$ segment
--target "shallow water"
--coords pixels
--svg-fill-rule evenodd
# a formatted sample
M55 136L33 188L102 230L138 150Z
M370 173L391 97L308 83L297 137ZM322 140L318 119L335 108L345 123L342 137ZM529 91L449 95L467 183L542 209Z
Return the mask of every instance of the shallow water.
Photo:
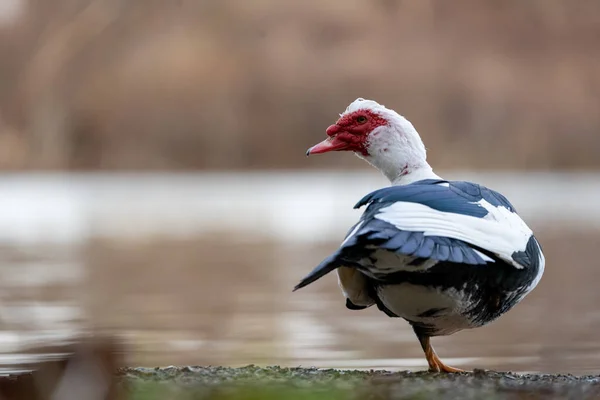
M116 333L128 346L128 363L137 365L204 364L222 365L273 364L349 368L423 369L427 366L417 341L406 322L389 318L374 308L362 311L347 311L333 275L295 293L290 293L295 283L335 248L358 213L350 208L367 191L386 184L377 174L330 174L319 172L297 174L208 175L164 176L8 176L0 180L0 366L14 368L40 358L28 349L71 342L90 330ZM432 340L440 356L449 364L461 367L531 372L600 373L600 323L597 252L600 241L600 179L593 175L501 174L473 175L454 174L479 181L504 192L536 230L546 253L547 270L538 288L511 312L489 326Z

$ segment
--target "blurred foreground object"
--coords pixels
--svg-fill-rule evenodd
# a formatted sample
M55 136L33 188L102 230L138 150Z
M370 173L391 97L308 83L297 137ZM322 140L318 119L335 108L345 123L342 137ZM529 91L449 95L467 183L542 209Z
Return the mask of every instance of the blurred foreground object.
M123 399L118 388L115 373L122 364L122 352L119 345L111 340L104 339L87 341L60 349L62 351L69 354L66 358L55 361L44 362L28 366L33 372L0 377L0 400L42 400L46 399L61 400L104 400Z

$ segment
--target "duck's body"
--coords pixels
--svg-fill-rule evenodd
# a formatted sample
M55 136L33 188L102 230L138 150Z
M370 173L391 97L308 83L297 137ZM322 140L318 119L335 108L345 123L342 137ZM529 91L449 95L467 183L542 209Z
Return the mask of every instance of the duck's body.
M390 316L402 317L411 323L416 331L431 336L447 335L460 330L482 326L494 320L514 306L538 284L544 270L544 260L538 243L531 231L517 215L512 205L501 195L481 186L466 182L451 182L440 180L421 180L407 186L383 189L367 196L359 205L369 204L366 212L342 245L335 260L342 264L350 264L367 278L368 291L376 304ZM360 308L349 296L350 308ZM448 221L448 227L444 227L435 220ZM451 232L457 226L465 227L460 231Z
M432 370L452 372L458 371L441 363L430 344L429 337L451 334L460 330L482 326L496 319L515 305L538 284L544 269L544 258L540 246L532 232L505 197L496 192L474 183L441 180L426 162L424 147L412 125L393 111L373 102L360 99L350 105L337 124L328 129L329 139L308 151L318 153L333 150L353 150L379 169L390 179L392 186L373 192L361 200L355 207L367 206L359 222L351 228L340 248L318 266L298 284L297 289L307 285L335 269L349 309L362 309L375 304L389 316L405 318L411 324L420 341Z

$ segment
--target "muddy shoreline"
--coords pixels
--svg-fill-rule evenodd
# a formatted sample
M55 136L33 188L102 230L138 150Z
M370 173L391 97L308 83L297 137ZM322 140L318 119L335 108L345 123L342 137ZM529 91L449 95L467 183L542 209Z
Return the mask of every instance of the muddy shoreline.
M183 396L193 393L193 399L247 398L248 393L254 393L250 398L270 398L269 394L285 392L289 398L350 399L481 399L600 399L600 376L546 375L527 375L479 370L470 373L452 374L443 374L424 372L390 372L381 370L359 371L307 368L258 367L250 366L239 368L187 366L183 367L143 368L124 368L117 371L120 382L131 390L166 391L173 395L175 391Z

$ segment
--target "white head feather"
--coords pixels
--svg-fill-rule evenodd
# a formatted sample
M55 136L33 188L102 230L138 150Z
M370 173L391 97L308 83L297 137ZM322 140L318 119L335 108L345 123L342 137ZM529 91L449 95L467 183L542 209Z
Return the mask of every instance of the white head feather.
M368 135L367 142L368 156L356 153L359 157L364 159L380 171L394 184L406 184L420 179L433 178L440 178L433 173L426 159L426 149L418 133L410 121L393 110L389 109L375 101L358 98L349 105L341 116L361 110L366 110L379 115L387 120L388 125L377 127Z

